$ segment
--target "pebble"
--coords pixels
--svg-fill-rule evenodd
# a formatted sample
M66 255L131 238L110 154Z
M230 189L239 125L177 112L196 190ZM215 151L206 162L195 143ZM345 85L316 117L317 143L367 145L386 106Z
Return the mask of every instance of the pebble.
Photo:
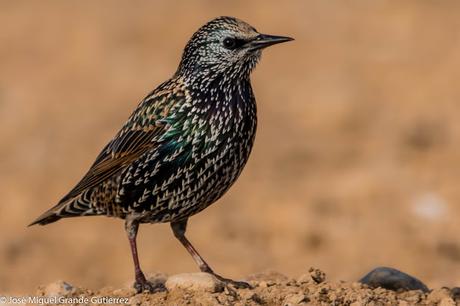
M326 280L326 276L324 272L319 269L315 268L310 268L307 274L304 274L298 277L296 281L301 284L309 283L313 281L314 282L318 284L323 282Z
M195 291L204 291L214 293L223 291L225 286L223 282L220 281L216 278L210 274L201 272L199 273L187 273L179 274L171 276L167 279L165 284L166 288L170 291L177 289L181 289Z
M416 278L398 270L393 268L385 267L378 267L367 274L362 278L358 281L369 286L372 288L376 288L379 287L394 291L403 290L420 290L423 292L428 292L429 290L426 285Z
M300 293L298 294L293 294L286 297L283 304L285 306L297 305L305 303L308 303L309 301L308 297L304 294Z
M460 300L460 287L455 287L451 289L451 294L453 299L456 300Z
M308 272L309 272L311 279L312 279L318 284L324 282L326 279L326 274L322 271L319 269L311 267Z

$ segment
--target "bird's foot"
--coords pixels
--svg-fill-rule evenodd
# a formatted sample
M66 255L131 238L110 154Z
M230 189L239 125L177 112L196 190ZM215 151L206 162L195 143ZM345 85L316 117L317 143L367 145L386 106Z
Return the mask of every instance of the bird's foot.
M136 293L140 293L144 292L153 293L168 291L163 283L156 283L150 282L146 279L144 275L138 277L137 277L136 276L136 280L133 286L136 291Z
M252 289L252 287L249 283L242 281L236 281L231 279L225 278L213 272L209 274L211 274L226 285L230 285L238 289Z

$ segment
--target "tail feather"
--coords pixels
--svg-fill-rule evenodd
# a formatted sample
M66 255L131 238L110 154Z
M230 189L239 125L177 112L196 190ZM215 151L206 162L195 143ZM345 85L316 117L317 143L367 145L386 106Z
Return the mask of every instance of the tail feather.
M62 217L59 216L53 212L47 211L39 217L34 221L27 226L29 227L37 224L41 225L44 225L55 222L61 219Z
M61 202L63 203L59 203L50 209L46 211L30 224L28 225L29 227L36 224L43 225L44 225L55 222L62 218L61 213L61 211L64 205L68 204L68 202Z
M83 200L81 195L70 199L65 198L55 206L45 212L30 224L27 226L32 226L37 224L44 225L55 222L61 219L61 218L82 216L85 215L92 215L91 210L89 206L89 202Z

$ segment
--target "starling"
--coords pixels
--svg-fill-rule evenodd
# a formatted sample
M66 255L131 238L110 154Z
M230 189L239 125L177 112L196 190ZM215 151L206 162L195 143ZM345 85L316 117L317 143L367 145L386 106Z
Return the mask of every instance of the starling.
M293 40L288 37L259 34L255 28L240 20L232 17L219 17L210 21L195 32L185 47L180 64L173 77L160 85L143 99L117 134L104 148L81 181L55 206L44 213L31 224L45 225L67 217L102 215L124 219L135 268L135 289L139 292L145 291L156 292L165 288L147 281L140 267L137 252L136 240L139 224L169 222L174 235L190 253L202 272L210 273L225 283L240 287L249 287L247 283L227 279L215 274L185 236L188 218L204 209L219 199L236 180L247 162L253 145L256 129L256 105L250 81L250 74L260 59L262 49L272 45Z

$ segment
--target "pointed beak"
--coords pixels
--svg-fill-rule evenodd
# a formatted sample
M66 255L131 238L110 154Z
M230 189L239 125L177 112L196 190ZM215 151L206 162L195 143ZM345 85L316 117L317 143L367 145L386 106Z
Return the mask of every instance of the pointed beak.
M251 51L265 48L269 46L277 44L294 40L294 39L290 37L278 36L262 34L259 34L255 39L248 43L248 46Z

